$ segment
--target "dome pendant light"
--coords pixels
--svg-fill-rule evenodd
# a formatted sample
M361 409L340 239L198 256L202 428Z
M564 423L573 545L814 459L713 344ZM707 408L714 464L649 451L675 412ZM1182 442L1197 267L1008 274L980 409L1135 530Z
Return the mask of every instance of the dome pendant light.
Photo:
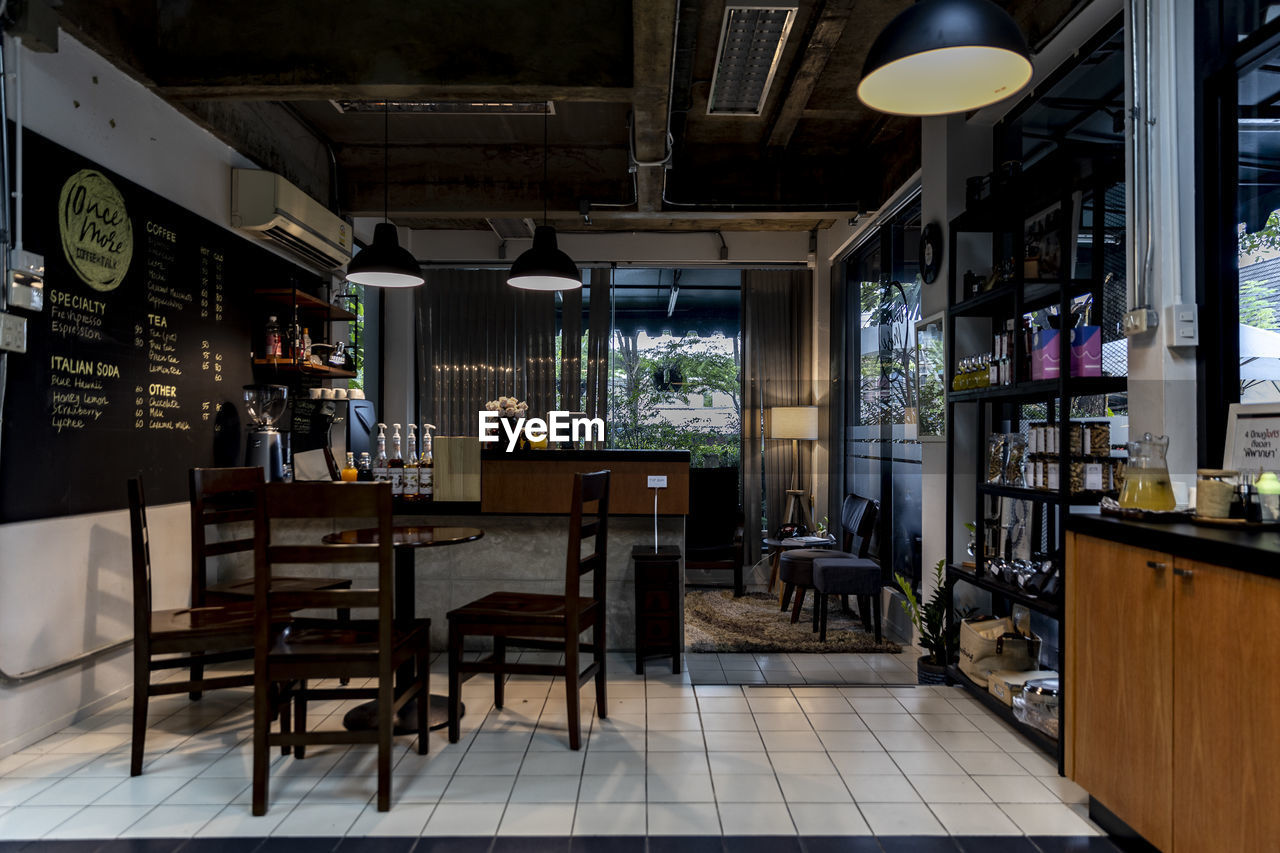
M1015 94L1031 80L1032 70L1029 51L1017 24L1008 13L989 0L922 0L895 17L875 40L866 59L857 93L859 100L874 110L897 115L928 116L976 110Z
M348 281L367 286L389 288L401 288L418 286L424 283L420 265L410 252L399 245L396 227L388 221L389 199L388 160L389 138L388 130L389 114L389 101L384 101L384 222L376 224L372 243L360 250L348 265L346 277Z
M544 173L542 191L544 207L543 224L535 228L532 247L520 255L512 265L507 281L508 285L521 289L537 291L571 290L582 287L582 275L573 260L565 253L558 249L555 228L547 224L547 190L548 156L547 117L549 110L544 106Z

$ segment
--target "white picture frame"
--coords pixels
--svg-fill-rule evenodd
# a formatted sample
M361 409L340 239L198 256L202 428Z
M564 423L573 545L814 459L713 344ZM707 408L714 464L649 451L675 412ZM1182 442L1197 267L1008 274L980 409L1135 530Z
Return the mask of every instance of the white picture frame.
M1223 468L1248 473L1255 473L1260 469L1266 471L1280 471L1280 403L1249 404L1233 403L1229 408L1223 458Z

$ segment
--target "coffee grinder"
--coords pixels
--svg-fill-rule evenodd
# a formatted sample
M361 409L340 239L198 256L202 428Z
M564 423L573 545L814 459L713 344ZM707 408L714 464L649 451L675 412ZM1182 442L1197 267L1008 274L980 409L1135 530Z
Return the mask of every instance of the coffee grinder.
M262 467L267 482L276 482L284 480L284 437L275 425L286 410L287 396L287 387L282 385L244 385L244 399L250 423L250 429L246 443L245 465L249 467Z

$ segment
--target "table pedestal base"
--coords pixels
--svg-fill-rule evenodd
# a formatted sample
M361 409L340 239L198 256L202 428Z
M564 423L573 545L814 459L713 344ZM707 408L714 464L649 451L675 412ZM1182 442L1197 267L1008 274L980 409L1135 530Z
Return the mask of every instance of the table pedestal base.
M377 704L375 700L360 705L352 709L344 716L343 725L349 731L373 730L377 728ZM448 724L448 696L433 694L429 696L430 702L428 712L429 726L431 730L444 729ZM401 709L395 722L394 735L417 734L417 698L406 703ZM461 706L461 714L465 716L465 702Z

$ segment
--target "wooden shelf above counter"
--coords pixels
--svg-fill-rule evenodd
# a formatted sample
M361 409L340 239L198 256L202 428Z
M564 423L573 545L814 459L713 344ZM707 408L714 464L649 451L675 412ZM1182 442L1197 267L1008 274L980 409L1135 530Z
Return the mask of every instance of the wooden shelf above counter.
M290 288L281 289L262 289L254 291L255 296L262 301L289 307L295 307L300 311L325 314L328 320L343 321L351 321L357 319L356 315L347 309L318 298L301 290Z

